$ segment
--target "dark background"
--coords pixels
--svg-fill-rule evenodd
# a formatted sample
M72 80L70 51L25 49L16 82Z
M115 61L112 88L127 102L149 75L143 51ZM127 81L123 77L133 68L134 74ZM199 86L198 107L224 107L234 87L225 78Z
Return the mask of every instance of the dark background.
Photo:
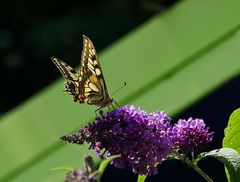
M34 1L26 0L20 1L2 0L0 3L0 17L1 21L0 30L0 74L1 80L0 111L2 114L14 107L59 77L60 73L54 66L50 60L51 56L56 56L66 61L69 65L74 66L79 65L82 46L82 34L85 34L91 38L99 51L112 43L125 34L138 26L156 13L161 13L175 2L175 0L145 0L119 0L79 1L50 0Z
M88 1L64 1L60 0L56 1L31 1L27 0L23 1L9 1L5 0L0 2L0 15L1 20L0 35L0 72L1 80L0 111L2 115L16 106L61 76L59 72L51 62L50 57L54 55L65 60L72 66L80 65L80 59L82 39L82 34L86 34L93 39L98 51L104 48L138 26L145 21L157 13L163 13L177 1L173 0L154 0L150 1L138 0ZM174 118L176 120L179 118L198 117L203 118L209 127L215 132L214 141L209 150L221 147L223 135L223 129L226 127L229 116L235 109L239 107L240 95L240 82L238 78L231 78L233 79L226 83L196 104ZM159 175L149 177L146 181L204 181L196 172L180 162L176 161L168 161L159 166ZM215 160L211 159L206 159L199 163L200 165L214 181L221 182L226 180L223 166ZM131 169L120 170L109 166L103 177L103 181L136 181L137 176L132 174Z

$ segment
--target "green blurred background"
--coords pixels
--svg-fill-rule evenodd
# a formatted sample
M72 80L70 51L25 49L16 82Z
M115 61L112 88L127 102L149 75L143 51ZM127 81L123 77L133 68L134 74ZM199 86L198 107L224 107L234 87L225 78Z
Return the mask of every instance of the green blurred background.
M215 141L209 149L220 148L223 135L223 130L232 111L240 106L240 83L239 79L240 61L240 38L239 34L240 16L240 1L192 1L188 0L182 1L153 0L125 1L115 0L113 1L21 1L1 1L0 58L0 73L2 78L0 100L1 115L0 122L0 181L63 181L64 173L49 170L61 166L80 168L82 164L83 153L89 153L86 146L81 146L65 144L58 139L61 134L75 131L89 121L93 120L95 107L74 103L71 97L62 92L64 79L52 82L61 76L49 58L54 55L61 58L70 65L79 67L82 44L82 34L89 36L93 41L98 51L102 67L108 87L110 93L127 81L127 86L113 97L122 105L127 104L133 104L148 111L165 110L176 122L178 118L198 117L203 119L215 133ZM203 181L190 169L177 161L165 162L160 166L158 175L150 177L147 181L174 181L178 180L191 181ZM201 167L216 181L226 181L223 166L211 159L200 162ZM131 173L131 169L120 170L110 167L103 176L105 181L136 181L136 176Z

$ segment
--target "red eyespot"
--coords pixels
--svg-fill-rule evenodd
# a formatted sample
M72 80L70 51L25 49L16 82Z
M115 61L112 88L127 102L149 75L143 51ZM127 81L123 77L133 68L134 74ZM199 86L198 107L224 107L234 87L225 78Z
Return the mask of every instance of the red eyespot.
M79 98L79 103L84 103L85 97L84 95L80 95Z

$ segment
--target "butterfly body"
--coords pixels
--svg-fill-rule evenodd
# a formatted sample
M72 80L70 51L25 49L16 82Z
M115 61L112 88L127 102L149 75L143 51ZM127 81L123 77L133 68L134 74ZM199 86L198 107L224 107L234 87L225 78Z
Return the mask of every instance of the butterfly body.
M96 51L92 42L88 37L83 35L83 48L81 58L81 66L79 74L71 67L61 60L55 57L51 58L53 62L57 67L66 79L65 87L65 91L72 95L75 102L86 103L91 105L95 105L100 107L100 109L109 105L112 104L113 100L109 95L107 89L105 81L102 73L100 63Z

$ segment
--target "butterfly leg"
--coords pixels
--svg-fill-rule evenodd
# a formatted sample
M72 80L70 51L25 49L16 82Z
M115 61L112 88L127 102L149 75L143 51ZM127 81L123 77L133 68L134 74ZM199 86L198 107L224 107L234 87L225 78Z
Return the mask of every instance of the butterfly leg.
M99 107L96 111L95 109L95 113L97 117L97 112L99 112L101 116L103 112L101 109L104 107Z
M113 101L119 108L120 106L114 99Z

